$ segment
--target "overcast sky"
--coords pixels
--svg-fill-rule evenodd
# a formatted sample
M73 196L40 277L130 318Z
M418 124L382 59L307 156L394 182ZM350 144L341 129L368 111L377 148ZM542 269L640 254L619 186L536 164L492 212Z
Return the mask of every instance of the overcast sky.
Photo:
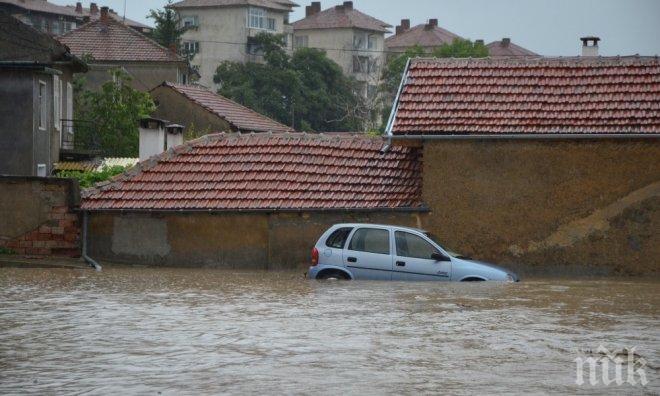
M466 38L475 39L484 39L487 43L505 37L510 37L513 42L540 54L569 56L578 55L580 51L579 36L594 35L601 37L600 51L602 55L660 55L660 0L405 0L354 0L355 8L395 26L403 18L410 18L413 25L425 22L429 18L438 18L440 26ZM162 7L167 0L126 0L126 16L151 25L151 21L145 18L150 8ZM122 14L125 0L95 0L100 5L106 5ZM302 18L307 1L296 8L292 16L292 21ZM58 4L75 4L75 0L49 0ZM340 2L322 1L322 8L327 8ZM82 3L87 7L90 1L86 0Z

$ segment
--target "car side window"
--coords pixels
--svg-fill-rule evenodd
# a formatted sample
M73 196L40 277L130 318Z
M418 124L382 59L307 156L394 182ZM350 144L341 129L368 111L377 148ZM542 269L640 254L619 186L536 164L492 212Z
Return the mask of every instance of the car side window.
M395 231L395 239L397 256L404 257L426 259L431 259L432 253L441 253L434 246L419 236L411 233L400 231Z
M350 242L348 249L354 251L358 251L372 253L390 255L389 231L382 229L362 228L355 231L355 232Z
M326 242L326 246L328 247L342 249L345 245L347 239L349 235L353 228L349 227L343 227L345 228L340 228L336 230L327 238Z

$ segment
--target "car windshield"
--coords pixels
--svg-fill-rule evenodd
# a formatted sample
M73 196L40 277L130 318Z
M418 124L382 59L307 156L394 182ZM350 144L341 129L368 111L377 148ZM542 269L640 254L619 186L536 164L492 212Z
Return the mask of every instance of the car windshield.
M437 237L433 234L429 232L425 232L424 234L435 243L443 249L447 253L451 256L455 258L464 259L470 259L470 257L461 254L453 251L452 250L447 248L443 245L442 245Z

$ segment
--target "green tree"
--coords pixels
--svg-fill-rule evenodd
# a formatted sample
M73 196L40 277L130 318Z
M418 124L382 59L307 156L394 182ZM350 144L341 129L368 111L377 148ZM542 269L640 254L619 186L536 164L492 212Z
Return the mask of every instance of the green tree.
M217 69L213 80L220 85L219 93L298 130L317 131L359 130L361 120L354 110L359 107L360 100L355 90L356 82L344 76L340 67L326 56L323 51L307 48L298 50L291 57L286 53L282 36L262 33L255 37L255 47L257 52L263 54L264 63L249 62L244 64L235 62L222 62Z
M180 43L182 34L188 29L181 26L181 21L177 13L169 6L172 4L172 0L168 0L168 4L162 9L151 9L147 17L154 20L155 25L150 37L166 48L175 48L178 52L180 49Z
M76 119L81 121L76 126L76 143L89 148L100 149L105 156L129 157L137 157L139 142L138 121L142 118L148 116L155 110L155 106L149 94L134 90L129 84L130 78L123 70L117 69L110 72L112 79L102 85L99 91L84 90L78 98L78 106L76 110Z
M421 46L415 46L408 49L402 54L389 59L385 67L383 75L383 83L381 87L384 95L386 105L383 111L383 128L385 127L391 111L391 106L394 100L402 78L407 63L409 59L417 57L456 58L483 58L489 55L488 49L482 42L473 42L467 39L455 38L451 44L446 43L436 49L430 53L426 52Z

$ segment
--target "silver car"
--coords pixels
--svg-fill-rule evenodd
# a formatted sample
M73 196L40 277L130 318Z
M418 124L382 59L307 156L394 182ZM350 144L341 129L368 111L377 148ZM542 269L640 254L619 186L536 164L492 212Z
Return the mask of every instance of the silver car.
M447 250L429 233L418 229L388 225L360 224L336 224L326 231L318 241L312 251L312 264L307 274L308 279L382 280L407 281L502 281L515 282L519 280L516 274L503 268L484 262L476 261Z

